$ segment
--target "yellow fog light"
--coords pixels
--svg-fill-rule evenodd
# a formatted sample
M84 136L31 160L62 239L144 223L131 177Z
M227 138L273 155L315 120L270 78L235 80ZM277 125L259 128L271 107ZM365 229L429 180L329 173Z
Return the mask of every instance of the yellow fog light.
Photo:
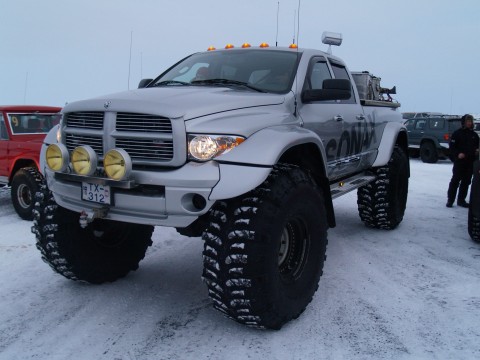
M62 172L68 167L69 161L69 154L67 149L64 145L59 143L60 144L52 144L47 147L45 154L46 162L49 168L53 171L57 171Z
M132 163L130 157L127 152L122 149L111 149L105 154L104 161L104 168L106 173L109 178L116 180L123 180L129 176L131 172L132 168Z
M75 148L71 155L71 159L73 170L79 175L89 176L93 174L96 170L97 166L97 156L95 152L92 147L88 146L80 146Z

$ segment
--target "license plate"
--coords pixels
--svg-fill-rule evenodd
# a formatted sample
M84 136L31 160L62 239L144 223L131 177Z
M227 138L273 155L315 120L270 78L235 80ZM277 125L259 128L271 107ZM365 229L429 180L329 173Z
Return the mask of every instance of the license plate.
M94 184L92 183L82 182L82 199L84 200L102 204L106 204L111 205L111 193L110 186L104 185Z

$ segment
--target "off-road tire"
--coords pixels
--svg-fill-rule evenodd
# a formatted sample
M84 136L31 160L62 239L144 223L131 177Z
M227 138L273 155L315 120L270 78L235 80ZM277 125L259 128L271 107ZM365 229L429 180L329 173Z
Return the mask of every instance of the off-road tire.
M152 244L151 237L153 230L153 226L142 225L96 219L85 228L81 227L79 223L79 214L68 210L56 204L52 195L44 183L42 183L36 197L34 212L34 224L31 231L36 235L36 246L40 251L43 259L56 272L71 280L78 280L96 284L114 281L125 276L131 271L138 269L139 262L144 258L147 248Z
M425 142L420 145L420 156L421 160L425 163L434 163L438 162L438 154L437 150L435 146L432 142L428 141Z
M33 216L32 212L34 207L35 200L34 199L35 195L38 190L43 178L42 174L34 167L26 167L18 170L13 177L11 188L11 197L14 208L20 217L25 220L33 220Z
M375 181L359 188L357 192L357 202L359 214L361 219L368 227L392 230L397 227L403 219L407 201L408 191L408 157L402 149L396 146L387 165L373 170L377 177Z
M476 242L480 242L480 218L476 217L474 214L472 209L470 207L468 214L468 232L472 240Z
M264 183L249 193L230 200L218 202L210 211L210 223L203 235L205 242L203 255L204 261L203 278L207 285L214 307L229 317L240 323L257 328L279 329L287 322L298 317L310 302L317 289L326 256L327 238L327 228L325 204L322 192L308 173L292 165L277 165Z

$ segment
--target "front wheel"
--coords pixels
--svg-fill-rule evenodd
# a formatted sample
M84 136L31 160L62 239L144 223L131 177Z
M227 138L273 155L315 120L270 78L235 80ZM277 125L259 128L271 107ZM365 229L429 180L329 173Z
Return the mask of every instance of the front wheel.
M152 244L151 237L153 230L153 226L141 225L97 219L83 228L79 224L79 214L61 207L56 204L51 193L43 183L39 192L37 192L34 213L34 225L31 230L36 236L37 241L36 245L42 255L42 259L51 266L54 271L72 280L79 280L97 284L107 282L112 282L124 276L129 272L137 269L140 261L144 258L147 248Z
M206 283L215 308L234 320L252 327L277 329L290 320L297 318L311 301L322 273L327 243L327 229L325 203L322 193L308 173L291 165L281 165L275 167L265 182L256 189L235 199L217 203L211 211L210 224L202 236L205 241L203 277Z
M408 157L402 149L396 146L387 165L372 170L377 176L376 180L358 189L357 194L357 201L359 214L362 221L369 227L385 229L393 229L397 227L403 219L408 195L408 180L409 174Z
M33 216L32 212L34 207L34 198L35 194L38 190L43 178L40 172L35 167L26 167L17 171L13 177L11 189L11 195L12 203L18 215L25 220L32 220Z

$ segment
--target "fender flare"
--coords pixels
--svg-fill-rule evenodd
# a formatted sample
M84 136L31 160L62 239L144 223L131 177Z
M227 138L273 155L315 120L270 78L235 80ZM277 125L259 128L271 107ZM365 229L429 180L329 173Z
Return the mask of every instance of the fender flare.
M389 161L392 155L394 147L397 143L397 140L400 133L403 132L407 133L405 126L401 123L395 122L388 122L386 124L378 150L377 156L372 166L374 167L378 167L386 165Z

